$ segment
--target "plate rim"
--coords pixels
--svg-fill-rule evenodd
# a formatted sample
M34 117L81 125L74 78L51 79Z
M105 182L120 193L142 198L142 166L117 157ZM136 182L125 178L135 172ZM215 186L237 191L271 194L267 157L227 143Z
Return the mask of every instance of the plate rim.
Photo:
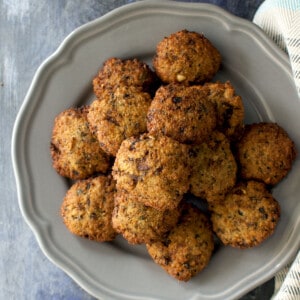
M252 36L268 54L276 58L289 77L293 79L290 64L287 56L258 26L251 22L236 16L213 4L203 3L192 3L168 1L148 0L127 4L115 9L102 16L83 25L72 31L61 43L55 52L46 59L44 61L37 70L33 78L27 93L17 115L13 128L11 148L11 153L14 173L17 189L18 201L22 216L33 232L41 249L48 259L71 277L78 284L93 296L99 297L99 291L95 282L90 282L90 278L85 278L84 273L75 265L70 260L66 262L66 257L61 255L57 249L49 247L51 245L41 232L49 230L49 225L38 216L33 214L26 202L28 195L28 188L31 184L25 175L28 167L20 146L24 140L27 132L30 113L38 103L34 99L34 94L40 82L47 73L52 64L59 60L61 56L67 54L64 52L76 49L76 39L81 36L84 40L86 34L98 27L97 31L101 31L100 26L110 22L117 23L130 17L128 12L151 14L153 10L164 9L164 13L173 14L181 14L186 11L194 11L195 14L200 12L221 15L232 28L240 31L244 31ZM236 291L231 292L227 290L216 299L221 299L225 296L235 297L243 294L269 279L274 275L274 269L268 271L264 276L250 284L242 292ZM290 249L284 260L277 264L275 268L277 271L290 261L296 253L297 249L300 244L300 239L298 245ZM110 296L116 296L113 291L108 291ZM123 297L123 299L127 299L126 295L118 295ZM299 218L296 226L299 227ZM74 269L79 272L74 274ZM118 21L113 20L119 17ZM129 299L133 299L131 294ZM100 290L103 291L103 285ZM147 297L144 299L151 299Z

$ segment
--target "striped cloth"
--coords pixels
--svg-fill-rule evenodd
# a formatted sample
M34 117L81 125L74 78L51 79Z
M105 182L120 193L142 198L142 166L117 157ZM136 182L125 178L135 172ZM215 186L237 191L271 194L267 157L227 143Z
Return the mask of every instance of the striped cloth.
M275 275L275 285L274 294L272 300L300 300L300 251L293 263L287 266L280 271Z
M262 28L278 45L282 49L288 54L290 60L295 82L299 97L300 97L300 0L265 0L259 8L254 17L253 22ZM275 275L275 288L272 300L300 300L300 250L293 263L287 266Z
M259 8L254 17L253 22L262 28L278 45L281 48L288 53L290 59L294 77L298 93L300 97L300 0L265 0Z

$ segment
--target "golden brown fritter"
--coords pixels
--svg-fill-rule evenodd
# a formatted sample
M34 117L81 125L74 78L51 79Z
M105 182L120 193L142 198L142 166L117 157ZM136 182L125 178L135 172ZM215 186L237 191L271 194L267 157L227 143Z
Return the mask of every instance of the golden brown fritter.
M138 201L135 200L130 194L120 193L118 192L115 197L115 207L113 213L112 221L114 229L124 237L129 243L134 244L149 243L154 241L161 237L165 233L175 226L179 217L180 213L179 209L159 211Z
M151 102L151 98L149 94L145 93L134 87L121 86L113 90L104 91L101 99L97 99L92 103L87 117L92 131L97 137L101 147L105 152L113 156L115 156L123 140L129 137L138 135L146 131L146 115Z
M117 183L117 190L129 193L139 201L158 210L175 209L181 200L184 193L186 193L189 187L189 167L187 161L187 147L165 136L155 137L145 134L137 138L133 137L123 141L117 154L113 169L113 175Z
M156 50L156 54L153 60L153 66L159 78L166 83L174 83L178 82L187 84L190 83L199 83L211 80L218 70L221 63L221 56L219 52L203 34L185 30L181 30L166 37L157 44Z
M211 229L211 225L207 217L198 209L189 204L185 204L177 225L163 238L161 240L147 244L147 250L154 261L158 264L170 275L179 280L187 281L204 269L209 264L214 247L213 234Z
M208 137L216 126L216 112L214 104L208 100L208 89L199 89L192 86L188 87L182 85L168 84L170 85L160 87L157 91L148 111L147 118L147 128L151 135L163 134L170 137L182 143L193 144L200 144Z
M275 123L264 123L246 125L245 131L243 137L237 144L237 158L241 168L241 176L246 179L253 179L260 180L270 185L275 185L285 177L292 167L292 164L296 157L296 151L294 143L285 131L285 130Z
M237 248L248 248L259 245L261 243L273 233L280 217L280 207L278 202L274 199L272 195L267 189L264 183L256 181L240 182L227 194L225 199L223 202L215 203L210 206L212 213L211 218L213 226L213 230L223 243Z
M244 126L244 107L241 96L235 94L235 90L229 81L223 83L218 82L216 83L206 83L204 87L209 88L209 100L213 102L216 106L217 110L217 129L222 132L231 140L238 140L241 136L243 132Z
M190 181L191 187L190 192L200 198L205 199L209 202L218 201L224 199L226 193L235 185L237 176L237 164L230 147L230 143L224 134L216 131L211 134L211 135L207 141L197 146L191 146L189 153L191 168L191 176Z
M113 90L120 86L133 86L139 88L143 91L147 92L151 92L157 83L156 75L150 68L147 64L137 59L128 59L124 60L117 58L111 58L105 61L97 76L93 80L93 86L94 92L97 98L102 98L102 94L104 90Z
M67 192L65 197L61 206L61 215L66 226L73 234L92 240L103 242L113 240L117 234L113 228L111 220L114 206L114 200L115 184L111 176L99 176L97 177L79 181L73 184Z
M53 166L59 174L65 177L76 180L79 179L84 179L97 172L106 172L110 166L108 155L100 148L99 143L95 135L90 131L87 118L88 107L83 107L81 108L70 108L60 113L55 119L52 133L50 149L53 162Z

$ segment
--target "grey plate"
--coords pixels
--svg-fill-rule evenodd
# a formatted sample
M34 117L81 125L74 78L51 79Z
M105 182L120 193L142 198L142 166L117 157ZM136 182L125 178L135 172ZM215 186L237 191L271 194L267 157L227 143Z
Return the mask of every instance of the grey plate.
M52 167L49 152L49 144L54 117L63 110L75 105L86 103L93 99L91 80L104 60L112 56L123 58L136 57L150 63L155 50L155 46L164 36L184 28L204 33L219 49L223 57L223 67L216 78L223 81L230 80L244 100L246 111L246 122L267 121L275 121L284 127L295 141L300 150L300 107L287 57L254 24L233 16L217 7L207 4L185 3L161 1L142 1L123 7L79 28L69 35L55 53L44 62L38 70L19 113L14 128L12 144L12 154L20 207L24 217L34 232L39 243L46 256L66 272L81 286L92 295L105 299L231 299L239 297L268 279L293 258L300 244L300 187L299 182L300 166L298 158L288 177L274 189L274 194L282 206L282 217L275 234L258 248L241 251L222 246L213 257L209 265L203 272L187 283L178 282L169 276L149 258L143 246L130 246L120 237L113 243L96 243L73 236L65 228L59 215L59 209L68 186L66 181L56 174Z

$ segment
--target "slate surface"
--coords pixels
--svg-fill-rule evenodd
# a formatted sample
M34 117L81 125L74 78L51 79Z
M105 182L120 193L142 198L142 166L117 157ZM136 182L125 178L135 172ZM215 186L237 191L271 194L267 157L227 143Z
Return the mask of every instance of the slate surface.
M35 72L41 63L51 54L55 51L65 37L77 27L101 16L115 8L134 1L116 0L105 1L89 0L60 0L56 1L40 0L0 0L0 177L1 204L0 217L0 258L0 299L57 299L73 299L95 299L84 291L63 272L49 261L41 251L30 229L23 219L19 209L15 182L10 155L12 130L15 119ZM209 1L182 1L186 2L204 2L219 5L235 15L251 20L262 0L213 0ZM264 285L244 296L242 300L259 299L263 300L270 299L274 284L271 280Z

